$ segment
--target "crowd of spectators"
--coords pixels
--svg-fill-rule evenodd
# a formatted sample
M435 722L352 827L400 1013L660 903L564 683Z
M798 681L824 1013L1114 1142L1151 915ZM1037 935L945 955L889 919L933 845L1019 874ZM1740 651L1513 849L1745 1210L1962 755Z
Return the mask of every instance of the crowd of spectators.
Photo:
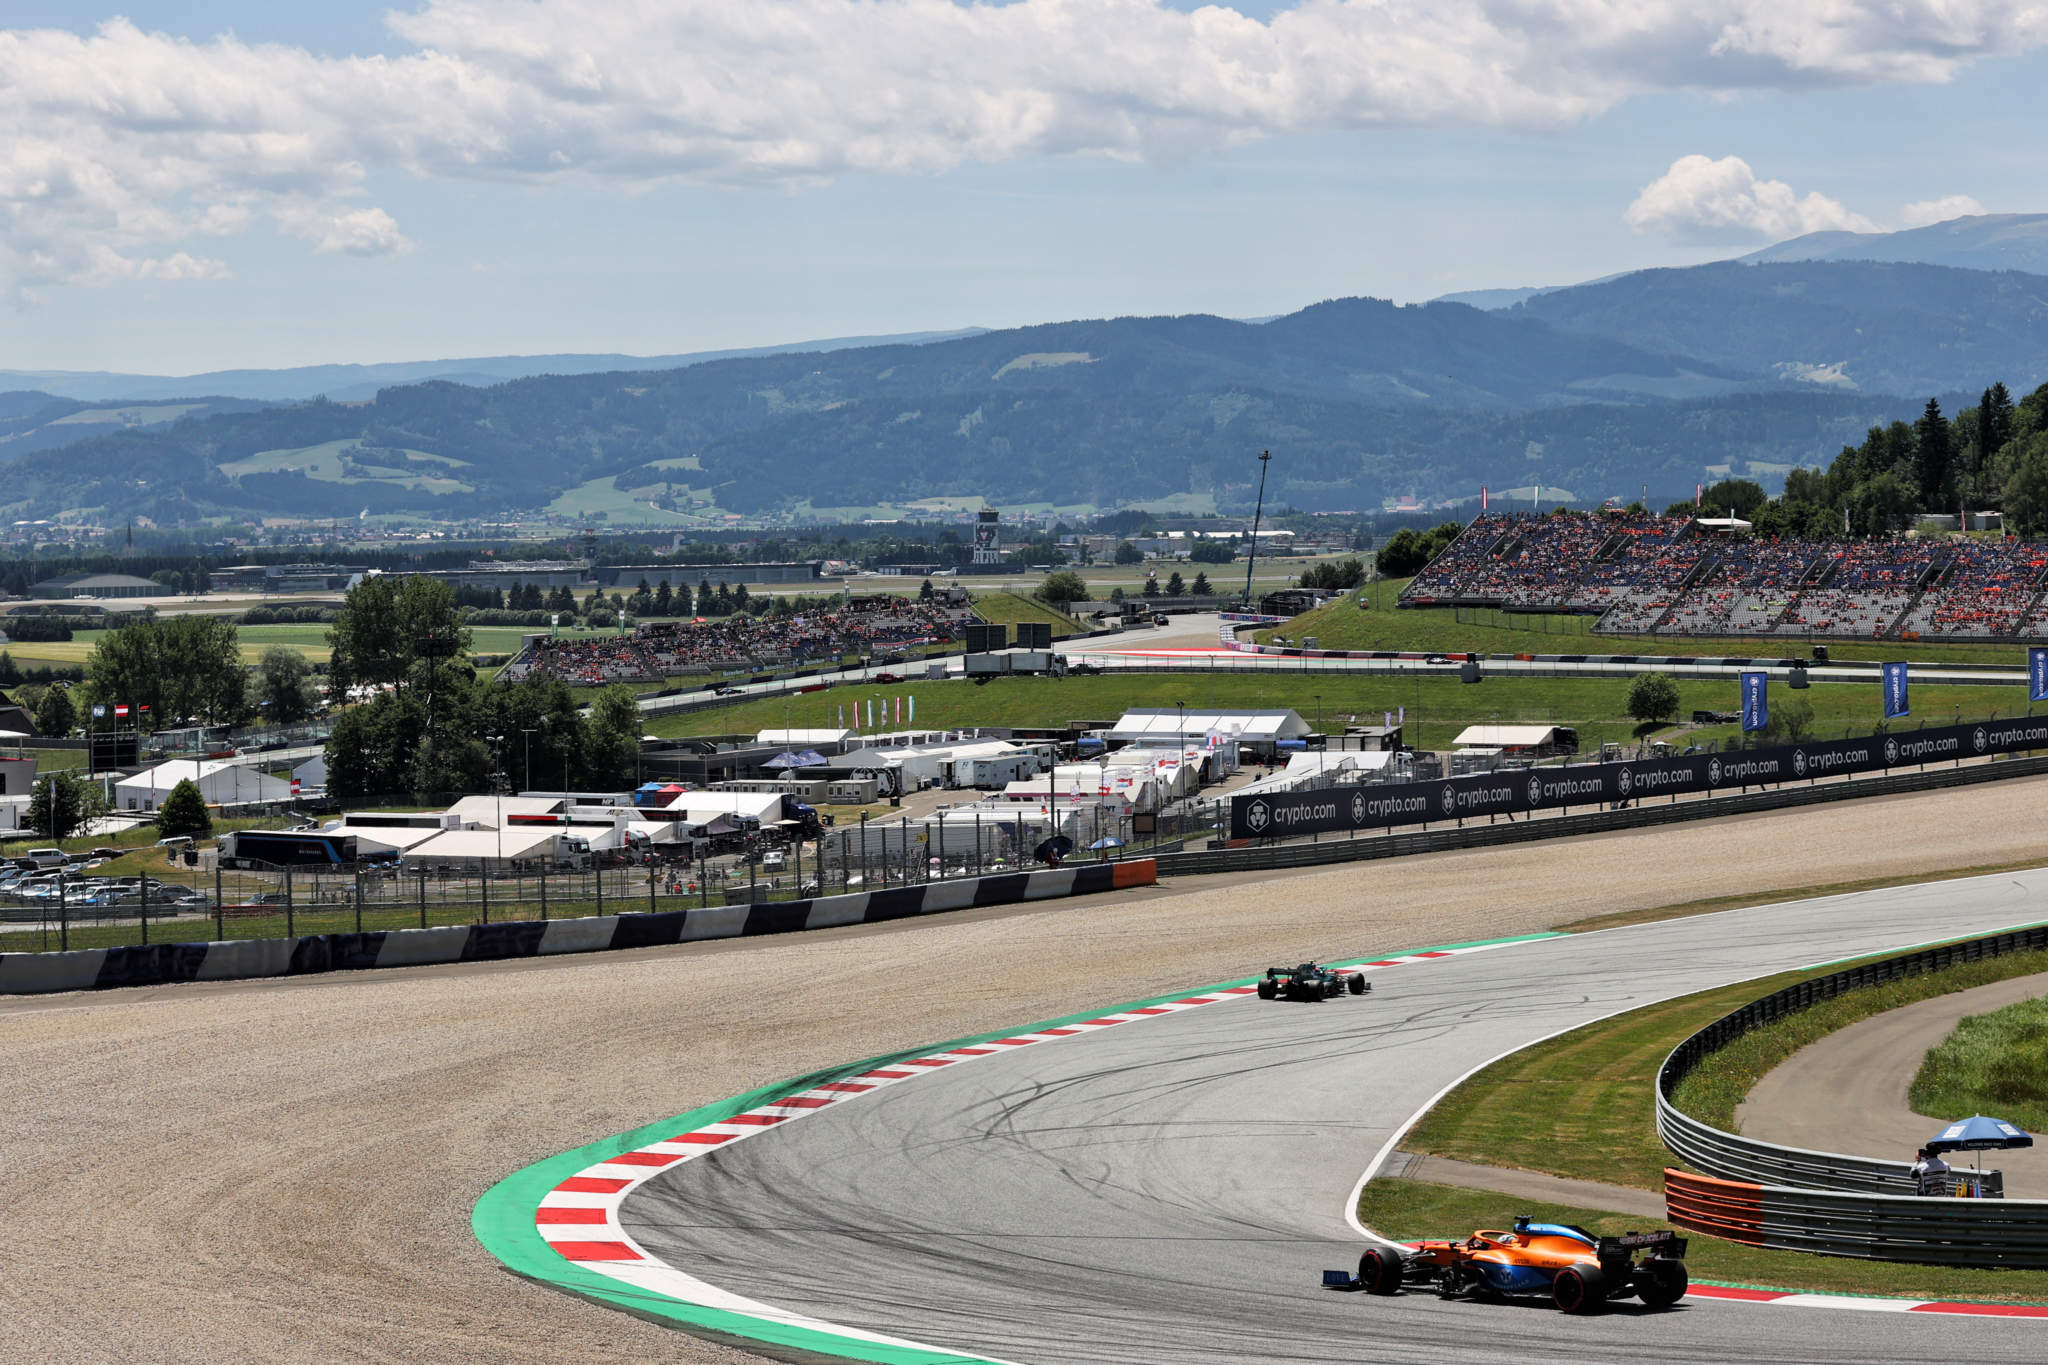
M2048 546L2013 540L1989 541L1925 537L1889 537L1858 541L1725 536L1704 530L1689 519L1610 512L1529 517L1483 516L1412 583L1403 600L1601 614L1599 632L1711 635L1806 634L1869 638L1905 633L1947 637L2009 637L2048 630L2048 605L2035 612L2048 568Z
M667 678L858 657L958 639L972 612L957 604L880 596L853 600L834 610L790 614L736 615L643 625L631 636L542 640L528 667L573 685L660 681Z

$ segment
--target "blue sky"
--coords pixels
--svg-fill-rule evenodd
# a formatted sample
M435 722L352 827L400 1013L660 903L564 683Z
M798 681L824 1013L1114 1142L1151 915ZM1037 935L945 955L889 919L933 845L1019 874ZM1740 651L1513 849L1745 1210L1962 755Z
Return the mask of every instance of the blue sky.
M1239 6L1250 23L1141 0L1017 0L999 9L947 10L936 0L756 0L748 5L432 0L410 6L133 3L100 12L52 0L12 0L0 47L0 368L165 371L559 351L676 352L834 336L1135 313L1269 314L1352 293L1415 301L1457 289L1562 282L1731 255L1813 227L1892 228L1958 211L2048 210L2041 59L2048 17L2037 3L1872 6L1869 22L1805 20L1797 3L1575 4L1569 26L1532 0L1391 1L1366 12L1333 0ZM1456 8L1472 23L1434 28L1428 16Z

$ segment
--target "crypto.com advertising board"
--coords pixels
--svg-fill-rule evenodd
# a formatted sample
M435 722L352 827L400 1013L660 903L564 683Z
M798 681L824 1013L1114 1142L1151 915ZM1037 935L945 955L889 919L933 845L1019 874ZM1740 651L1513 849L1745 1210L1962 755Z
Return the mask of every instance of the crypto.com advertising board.
M1860 737L1666 758L1514 770L1414 783L1337 787L1231 798L1230 838L1272 839L1604 805L1684 794L1720 792L2048 747L2048 716L1926 728Z

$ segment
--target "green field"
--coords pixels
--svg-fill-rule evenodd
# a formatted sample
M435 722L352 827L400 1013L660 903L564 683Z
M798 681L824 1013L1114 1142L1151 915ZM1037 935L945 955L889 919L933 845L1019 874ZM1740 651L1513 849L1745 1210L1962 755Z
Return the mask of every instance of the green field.
M315 664L326 664L331 658L326 624L296 623L237 626L237 641L242 660L253 667L267 649L278 644L294 648ZM102 630L81 630L69 642L26 642L7 646L8 652L20 666L31 667L47 664L74 665L87 663L97 642L110 632ZM471 628L473 654L515 654L527 634L546 633L547 627L479 626ZM560 633L567 639L592 638L620 633L615 629L565 630Z
M302 448L265 451L217 466L222 474L234 479L245 475L296 471L315 481L339 484L385 484L440 493L473 491L473 486L449 475L450 470L467 467L468 462L443 455L408 449L400 451L406 463L403 467L378 464L354 464L352 470L350 458L364 443L358 438L348 438Z
M2034 1132L2048 1129L2048 998L2034 998L1979 1015L1965 1017L1950 1036L1928 1052L1908 1092L1913 1111L1945 1121L1969 1114L1993 1114Z
M1491 678L1472 686L1440 675L1370 675L1267 672L1123 674L1057 679L1034 677L999 678L985 685L919 680L897 686L837 685L819 693L754 701L650 721L649 732L664 736L745 732L782 726L785 706L792 725L833 727L839 706L908 689L917 695L919 726L1063 726L1073 720L1113 721L1128 709L1139 706L1237 708L1285 706L1333 730L1354 716L1359 724L1379 724L1384 713L1406 707L1409 742L1416 747L1442 749L1468 724L1543 723L1577 727L1583 751L1636 738L1637 725L1625 715L1629 678ZM1872 683L1815 684L1803 694L1814 709L1816 735L1869 732L1882 716L1879 686ZM2026 706L2022 689L1996 686L1947 686L1920 692L1921 709L1931 722L1949 723L1957 706L1965 719L2014 714ZM1680 681L1681 717L1698 709L1735 710L1738 704L1736 680ZM1686 729L1688 737L1732 742L1740 734L1734 726Z
M1321 648L1339 650L1406 650L1530 654L1582 653L1769 657L1806 657L1811 646L1805 639L1788 637L1707 639L1691 637L1609 636L1591 632L1596 618L1588 616L1509 614L1488 609L1396 608L1396 599L1409 580L1382 580L1274 629L1255 632L1257 641L1270 643L1277 634L1295 643L1313 635ZM1908 660L2020 667L2027 662L2022 644L1968 644L1824 640L1832 660L1861 661Z

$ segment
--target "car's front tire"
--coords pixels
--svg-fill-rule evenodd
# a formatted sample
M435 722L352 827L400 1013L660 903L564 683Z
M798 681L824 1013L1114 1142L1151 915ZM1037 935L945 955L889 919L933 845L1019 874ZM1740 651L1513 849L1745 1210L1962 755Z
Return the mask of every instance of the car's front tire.
M1394 1295L1400 1290L1403 1276L1403 1266L1399 1255L1383 1248L1369 1248L1361 1255L1358 1274L1360 1285L1369 1293L1384 1296Z

